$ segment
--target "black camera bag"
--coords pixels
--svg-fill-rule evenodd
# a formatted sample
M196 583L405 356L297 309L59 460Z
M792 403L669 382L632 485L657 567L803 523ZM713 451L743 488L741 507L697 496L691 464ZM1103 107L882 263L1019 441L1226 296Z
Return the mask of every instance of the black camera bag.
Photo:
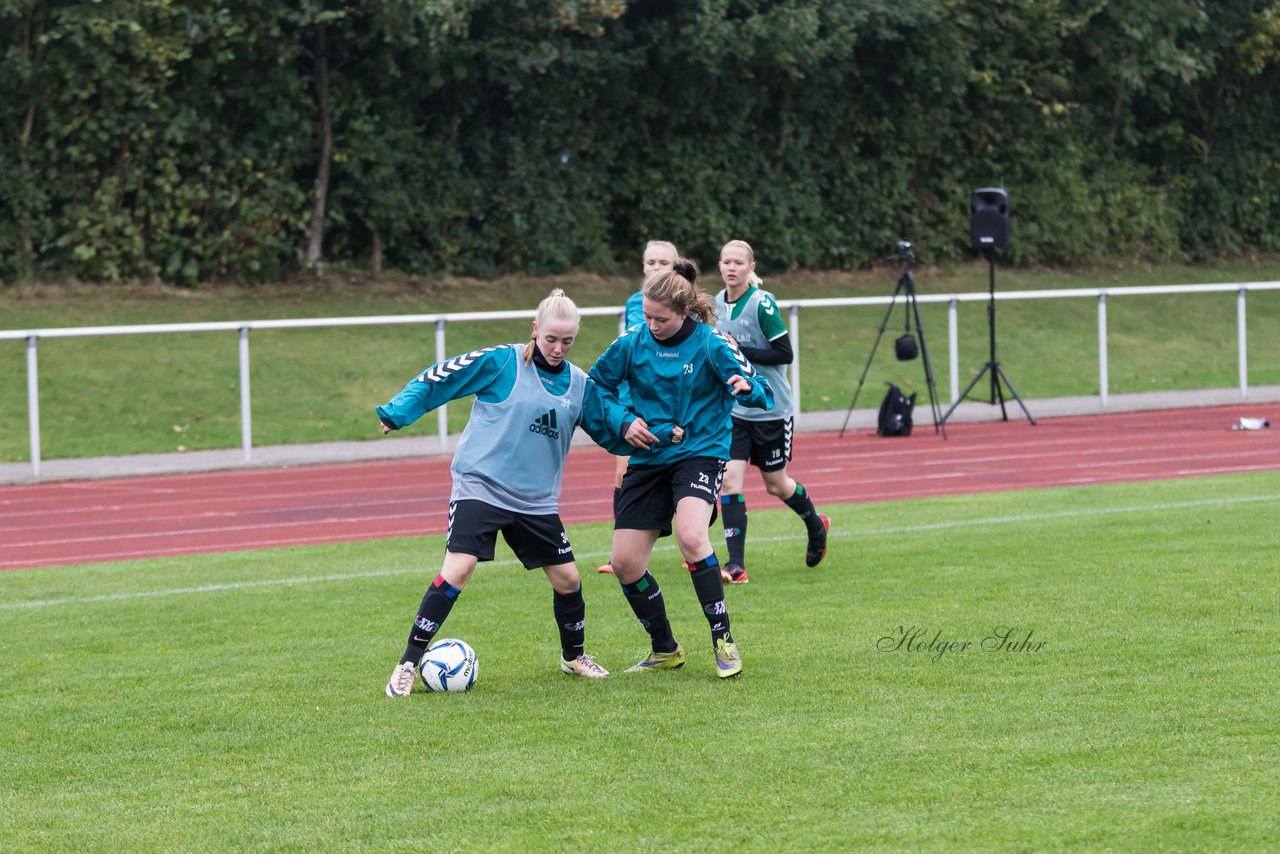
M890 383L887 392L879 410L877 433L882 436L909 436L912 430L913 422L912 416L917 394L913 392L908 398L899 387Z

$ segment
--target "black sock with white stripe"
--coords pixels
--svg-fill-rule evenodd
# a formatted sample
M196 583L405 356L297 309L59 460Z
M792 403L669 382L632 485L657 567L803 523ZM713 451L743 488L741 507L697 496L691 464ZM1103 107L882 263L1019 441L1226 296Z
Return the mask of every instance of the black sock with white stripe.
M748 519L744 493L721 496L721 513L729 563L745 567L745 547Z
M450 612L461 591L448 583L442 575L437 577L427 591L420 604L401 662L419 662Z
M695 592L710 627L713 646L721 637L731 640L730 631L730 623L724 599L724 591L720 565L714 551L704 559L691 564L689 569Z

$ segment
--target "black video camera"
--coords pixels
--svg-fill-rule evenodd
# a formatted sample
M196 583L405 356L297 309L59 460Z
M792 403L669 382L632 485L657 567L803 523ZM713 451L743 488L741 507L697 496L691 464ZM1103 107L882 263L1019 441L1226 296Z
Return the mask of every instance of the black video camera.
M898 252L895 256L890 257L894 260L902 260L909 263L915 260L915 255L912 249L911 241L901 240L896 243Z

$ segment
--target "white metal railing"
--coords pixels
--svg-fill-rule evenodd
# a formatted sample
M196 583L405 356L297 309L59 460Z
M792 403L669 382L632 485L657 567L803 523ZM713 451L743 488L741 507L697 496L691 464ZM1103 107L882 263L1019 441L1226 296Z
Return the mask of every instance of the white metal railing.
M407 325L435 324L436 362L446 360L445 327L450 323L530 318L532 310L512 311L217 322L13 330L0 330L0 340L25 340L27 357L28 414L32 472L39 478L41 464L37 343L39 339L143 334L236 331L239 337L241 431L244 460L252 460L251 401L249 382L249 331L354 326ZM1113 296L1206 293L1237 293L1238 382L1242 399L1248 397L1247 360L1246 295L1249 291L1280 290L1279 281L1263 282L996 292L996 301L1093 297L1097 300L1100 404L1108 405L1107 300ZM779 307L789 309L789 330L795 355L790 370L793 398L799 408L801 380L799 346L801 308L888 306L896 298L892 296L778 300ZM947 295L916 295L919 303L947 303L950 364L950 402L959 397L958 303L988 301L989 291ZM623 307L581 308L582 316L617 316L622 331ZM446 407L438 408L438 430L442 445L448 436Z

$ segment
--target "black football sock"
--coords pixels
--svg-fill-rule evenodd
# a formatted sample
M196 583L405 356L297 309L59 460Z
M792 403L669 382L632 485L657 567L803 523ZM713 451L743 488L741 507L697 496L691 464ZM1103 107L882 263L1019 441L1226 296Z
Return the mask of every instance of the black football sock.
M744 493L721 496L721 504L724 532L728 554L728 561L745 567L745 547L748 517Z
M633 584L621 584L622 589L634 613L651 637L653 652L673 652L677 647L666 612L661 591L655 578L647 570L644 575Z
M805 521L807 530L815 532L822 527L817 511L803 485L797 482L795 494L783 502Z
M580 585L577 590L569 594L561 594L553 590L553 611L558 627L563 659L569 662L583 653L585 638L585 603Z
M434 637L449 614L461 590L452 586L441 575L437 577L427 591L422 600L415 618L401 663L412 661L416 664L422 658Z
M714 551L704 559L690 565L690 576L698 599L711 630L713 644L721 638L731 641L730 630L730 623L724 598L724 591L720 565Z

